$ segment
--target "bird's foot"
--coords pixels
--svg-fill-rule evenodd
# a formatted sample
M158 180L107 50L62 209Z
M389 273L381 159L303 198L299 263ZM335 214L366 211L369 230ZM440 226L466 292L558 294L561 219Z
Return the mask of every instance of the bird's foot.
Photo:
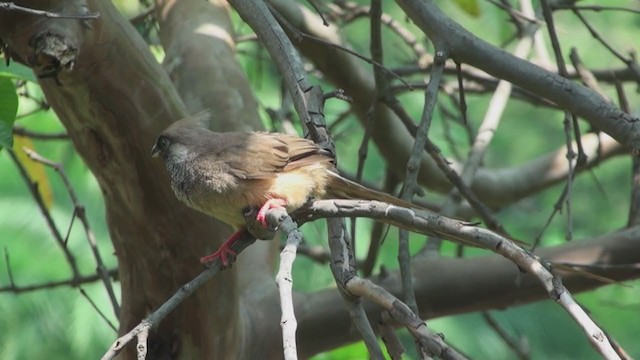
M205 265L213 261L218 258L221 260L223 267L228 267L230 263L227 257L229 255L235 256L238 254L230 247L235 244L242 234L243 232L242 230L236 232L232 235L213 253L209 255L205 256L200 259L200 262Z
M272 209L283 208L287 205L287 201L283 199L275 198L266 201L264 205L260 209L255 219L262 224L265 228L268 227L266 216L267 212Z

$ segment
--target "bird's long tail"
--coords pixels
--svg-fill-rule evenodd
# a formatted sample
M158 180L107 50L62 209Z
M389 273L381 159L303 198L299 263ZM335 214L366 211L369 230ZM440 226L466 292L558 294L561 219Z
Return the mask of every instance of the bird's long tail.
M355 182L349 180L330 170L326 170L329 175L329 183L327 187L328 191L328 197L343 199L375 200L402 207L418 209L423 209L422 207L400 199L394 196L368 188Z

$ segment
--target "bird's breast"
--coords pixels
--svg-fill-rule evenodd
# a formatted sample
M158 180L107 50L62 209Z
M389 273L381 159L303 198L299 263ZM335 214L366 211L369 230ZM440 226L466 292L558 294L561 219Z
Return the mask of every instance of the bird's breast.
M243 222L243 219L238 220L236 216L231 220L227 213L235 212L236 208L240 205L235 197L238 192L238 185L232 176L222 171L218 171L212 168L208 171L204 171L199 167L187 161L179 162L167 162L167 168L171 178L171 186L177 198L190 207L217 218L222 221L236 227L238 221ZM241 218L241 211L238 211Z
M198 168L187 164L175 165L170 171L172 178L172 187L177 197L186 204L193 208L216 218L236 228L244 226L243 210L249 207L259 208L269 199L276 198L286 200L288 211L292 212L306 203L309 198L319 198L325 195L328 178L326 164L313 164L288 171L275 174L273 177L261 179L239 179L227 172L221 171L198 171Z

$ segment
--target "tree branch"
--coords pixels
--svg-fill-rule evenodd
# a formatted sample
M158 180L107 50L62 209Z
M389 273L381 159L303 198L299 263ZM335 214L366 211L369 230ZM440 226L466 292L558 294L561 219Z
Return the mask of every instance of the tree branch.
M594 91L556 74L547 71L527 61L517 58L476 37L444 14L432 1L395 0L416 24L433 42L442 41L447 43L455 60L470 64L495 76L527 89L533 93L553 101L568 111L582 117L598 128L607 133L622 144L635 151L640 151L640 120L623 112L618 108L607 102Z
M162 321L180 304L188 297L199 289L212 278L221 271L225 269L219 257L212 262L208 264L209 268L203 271L195 278L182 286L165 302L156 310L149 315L136 326L128 332L117 339L103 356L101 360L110 360L123 350L124 347L135 338L138 338L137 354L139 359L145 359L147 355L147 338L150 330L156 330ZM257 240L248 232L244 232L242 236L230 248L237 254L239 254L246 248Z
M95 259L97 272L100 277L109 297L115 316L119 318L120 307L114 291L108 271L102 260L93 231L92 231L87 218L84 206L80 204L70 181L61 165L43 157L31 149L25 148L23 150L26 152L28 157L34 161L41 163L52 168L58 173L62 180L73 204L74 208L74 213L80 220L85 230L86 237Z
M296 334L297 322L295 317L292 292L293 286L293 280L292 269L298 247L302 241L302 235L296 224L285 212L286 218L280 222L280 227L287 236L286 244L280 256L280 261L279 270L276 276L276 281L280 294L281 311L282 315L280 324L282 328L282 332L284 355L285 360L294 360L298 358L296 340Z
M561 146L557 151L541 156L521 165L501 169L480 168L474 178L472 191L479 196L481 201L492 207L505 206L566 179L566 169L565 148ZM299 50L321 71L327 80L342 89L354 99L353 108L361 123L365 123L375 89L373 77L358 62L348 55L315 43L303 42L296 44ZM387 106L379 106L371 120L376 126L371 127L371 137L388 163L390 171L398 175L404 174L406 170L404 166L410 154L413 139L400 120ZM337 26L325 27L317 16L298 4L289 0L270 0L271 4L286 18L288 22L303 32L334 42L341 43L341 37ZM436 191L446 193L453 187L430 157L424 153L418 180L420 184ZM604 151L605 157L598 157L598 141L591 140L591 147L587 149L587 140L582 140L589 159L587 165L579 170L583 171L611 155L623 153L624 149L616 147L615 141L603 140L613 152ZM634 79L628 69L620 69L613 75L607 71L594 71L594 75L599 79L613 82L616 77L628 81ZM463 64L461 69L471 71L481 77L496 80L486 73ZM451 168L460 169L462 165L451 161ZM455 75L455 66L450 66L448 72ZM586 138L591 138L592 134L586 134ZM561 157L563 162L556 161Z
M422 318L428 319L483 310L500 309L549 298L537 279L529 274L522 274L512 262L498 255L489 255L470 258L447 258L417 257L412 263L415 291ZM536 253L554 263L592 264L587 268L596 274L620 281L640 278L640 270L636 264L640 263L640 255L636 250L637 240L640 236L640 226L631 228L596 238L575 240L564 245L540 249ZM344 310L332 305L340 301L341 295L334 288L296 296L296 313L299 319L298 334L300 355L304 357L358 340L358 336L349 330L349 316ZM572 273L559 270L565 284L573 293L591 290L608 284L591 278L587 278L576 272ZM397 296L402 293L400 276L398 270L384 272L372 280ZM383 309L379 306L365 302L363 307L373 317ZM437 276L425 276L425 274L437 274ZM318 337L325 341L319 342Z

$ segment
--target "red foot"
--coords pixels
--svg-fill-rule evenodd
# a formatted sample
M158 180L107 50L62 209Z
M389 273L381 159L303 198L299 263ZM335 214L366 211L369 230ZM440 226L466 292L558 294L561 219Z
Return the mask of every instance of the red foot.
M264 205L260 209L255 219L262 224L266 228L268 225L266 219L266 214L268 210L279 208L284 208L287 204L287 200L277 198L273 198L266 201Z
M238 254L230 248L240 237L245 230L239 230L230 236L215 252L211 254L201 258L200 261L203 265L211 262L218 258L220 258L223 266L226 267L229 265L229 261L227 258L228 255L236 256Z

